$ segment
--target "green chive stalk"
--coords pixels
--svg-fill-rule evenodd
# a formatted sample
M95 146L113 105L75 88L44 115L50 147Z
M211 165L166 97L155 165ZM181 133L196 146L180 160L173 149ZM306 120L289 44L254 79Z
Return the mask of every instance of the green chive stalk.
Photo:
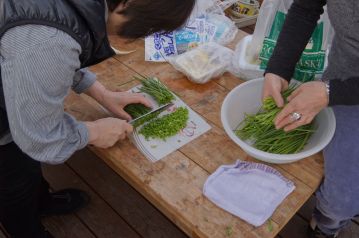
M134 119L139 117L151 111L151 108L149 108L142 104L138 103L136 104L130 104L126 106L125 106L124 110Z
M163 84L155 77L148 77L143 76L139 77L133 77L140 81L142 85L140 91L148 94L154 98L159 105L163 105L171 102L175 98L172 92ZM127 113L131 115L132 118L135 119L151 111L151 108L146 107L142 104L129 104L124 109ZM133 127L137 127L144 124L144 123L152 120L153 119L157 118L160 113L153 113L134 122Z
M172 92L158 79L154 77L146 77L138 78L140 77L135 77L135 79L139 80L142 84L140 91L146 93L150 95L156 100L159 105L163 105L169 103L175 99L175 98Z
M291 154L300 152L304 148L311 136L315 131L313 123L306 125L300 127L291 131L287 132L281 129L277 130L274 124L274 119L281 110L281 108L278 108L273 98L268 98L264 100L262 107L257 114L253 115L246 114L244 119L235 131L236 135L243 140L251 141L254 147L260 150L271 153L280 154ZM295 87L291 87L282 93L283 98L287 101L287 97L295 90Z

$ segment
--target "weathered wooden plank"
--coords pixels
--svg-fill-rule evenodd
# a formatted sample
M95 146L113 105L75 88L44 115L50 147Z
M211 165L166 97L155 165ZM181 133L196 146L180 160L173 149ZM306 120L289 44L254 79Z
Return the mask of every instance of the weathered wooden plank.
M241 149L228 139L223 131L217 128L204 135L192 143L191 143L180 150L187 156L188 156L198 164L202 166L205 170L209 172L213 172L218 166L227 162L232 164L236 158L245 156L244 152ZM291 214L295 215L295 212L300 206L303 202L301 199L304 199L304 201L310 196L311 192L309 189L303 196L293 196L294 201L298 204L292 208ZM282 213L280 221L287 221L290 217L284 213ZM199 151L197 148L206 148ZM306 189L305 186L301 186L300 188ZM127 85L123 85L122 87L127 87ZM228 149L222 149L228 146ZM283 220L283 217L286 217L286 220ZM301 184L298 179L297 183ZM228 155L224 154L228 151ZM301 194L300 192L297 194Z
M98 149L91 147L93 151L148 199L176 224L192 237L210 237L214 233L218 237L222 237L228 226L233 226L233 234L245 234L249 237L269 237L273 236L279 231L277 223L273 222L273 230L269 231L265 225L256 229L237 218L220 209L203 197L202 192L203 185L209 174L195 163L179 152L172 153L167 159L154 164L145 159L135 147L127 141L122 141L113 148L105 150ZM91 120L103 111L75 95L72 97L78 97L76 103L77 108L86 108L85 112L74 110L74 114L78 119L87 120Z
M224 99L228 92L225 88L213 82L204 85L200 85L191 83L183 76L177 74L171 66L162 65L161 67L153 69L147 69L147 72L158 77L172 90L177 94L193 109L202 116L219 127L222 127L220 116L220 109ZM293 175L313 189L313 192L318 187L323 176L323 160L321 154L317 154L295 163L280 165L284 170ZM209 157L207 161L211 161ZM230 142L237 147L233 142ZM197 147L198 148L206 148L204 147ZM132 67L136 65L133 63ZM224 145L221 142L220 145Z
M154 164L146 160L133 145L127 141L123 141L113 148L106 150L91 148L101 158L138 190L176 224L182 228L186 233L192 237L210 237L214 233L218 237L222 237L228 226L233 226L233 234L247 234L248 237L272 237L274 232L278 232L278 225L274 223L274 229L270 233L266 226L256 229L220 209L203 197L202 192L203 185L208 176L208 172L204 170L192 161L179 152L176 152L171 155L167 159ZM98 111L97 113L79 112L76 113L77 118L90 120L102 111L98 108L94 108L92 112ZM93 107L84 100L79 100L76 107L83 108Z
M301 194L295 198L289 198L273 217L274 223L273 232L269 232L266 226L255 229L217 208L202 197L201 189L209 173L214 171L216 167L227 162L232 162L239 156L249 160L244 154L242 150L227 138L221 128L219 113L220 107L226 94L240 81L232 76L227 80L212 81L204 85L199 85L191 83L181 74L177 72L168 64L156 64L143 61L144 54L143 47L143 42L137 42L138 51L130 56L118 56L117 59L124 65L133 72L149 75L156 75L163 81L188 104L219 129L213 132L214 140L219 142L222 148L217 148L218 160L213 162L211 155L215 155L216 150L211 142L213 137L201 138L190 144L197 146L185 148L179 152L175 152L163 161L150 165L137 150L126 141L120 143L112 149L107 150L91 149L96 153L159 208L169 217L192 237L202 237L209 236L222 237L225 229L229 226L234 227L234 234L241 234L247 237L272 237L298 209L298 204L303 203L318 185L321 177L322 164L320 156L310 158L294 164L276 167L286 176L295 181L297 185L297 191ZM87 120L106 115L90 101L72 97L70 105L67 109L72 112L79 118ZM218 151L223 151L223 146L229 149L233 148L233 152L225 156L218 154ZM122 80L120 85L114 85L113 89L126 87L134 82L124 86ZM112 84L117 81L111 82L107 85L112 88ZM86 107L86 112L80 112ZM197 148L202 148L199 153ZM126 74L125 70L121 73ZM280 224L276 223L277 219Z
M321 154L322 153L319 153L312 156L294 163L280 165L280 167L287 171L289 173L294 175L304 183L306 184L313 189L313 192L317 189L320 184L323 177L323 158Z
M68 164L74 170L115 210L124 219L143 237L150 238L170 237L177 238L185 238L187 236L144 198L101 160L91 152L87 150L82 150L73 156L73 157Z
M52 187L57 190L70 187L81 189L86 192L87 192L91 199L89 205L75 214L87 225L96 236L101 237L122 237L126 238L131 237L140 237L127 223L86 184L66 165L60 165L56 166L45 166L44 173Z
M197 89L192 87L191 83L182 76L182 78L177 78L178 76L174 79L165 77L161 77L162 81L167 85L185 101L195 111L218 127L222 127L219 112L223 101L228 91L226 91L223 87L213 83L206 84L205 92L201 91L200 89L195 92L192 92ZM295 163L287 164L278 166L291 174L310 187L313 191L319 186L323 173L323 162L321 154L317 154ZM219 154L216 158L222 162L222 164L225 163L225 156L217 153L226 153L227 150L223 150L222 148L230 147L229 151L238 157L244 156L244 152L235 144L230 140L223 131L215 133L221 133L216 144L212 141L217 139L213 135L209 136L212 132L211 131L199 139L189 144L194 150L190 153L185 154L191 158L193 158L190 155L201 153L208 155ZM201 155L203 163L198 163L208 171L213 171L213 167L212 169L205 168L214 164L213 158L208 156ZM134 85L135 81L130 83L132 84L120 86L122 90L126 90ZM174 69L170 68L169 69L165 69L165 71L170 71ZM163 71L158 70L158 74ZM198 148L202 148L202 150L198 150ZM218 167L219 163L215 165Z
M46 228L54 237L59 238L95 238L95 237L91 232L82 222L76 215L67 215L65 216L59 216L49 217L42 220L43 224Z
M244 81L239 78L234 76L233 74L226 72L223 76L219 78L214 80L214 82L215 82L228 90L231 90L238 86L240 84L244 82Z
M192 84L183 77L176 75L173 79L167 77L161 78L173 91L180 95L183 100L202 116L217 126L222 127L220 120L220 113L219 113L222 103L227 92L224 88L215 84L207 84L208 87L204 93L200 90L194 92L185 90L195 90ZM229 139L223 131L218 130L215 132L216 136L212 135L212 131L186 146L192 147L192 151L185 154L191 158L193 158L190 155L201 153L205 153L205 155L201 154L198 156L204 163L199 163L206 171L214 171L213 167L208 169L208 166L215 165L215 169L221 164L226 163L226 158L225 153L230 153L240 158L246 154ZM315 155L310 158L303 160L299 162L280 166L281 167L315 190L318 186L321 180L323 163L320 155ZM136 84L136 82L132 82L129 84L125 84L120 87L120 90L127 90ZM162 65L163 70L156 70L158 75L162 72L168 72L173 71L172 67L169 68L164 65ZM214 163L217 158L220 163ZM197 148L203 148L202 150L198 150ZM212 157L207 155L217 155ZM187 86L182 86L186 84L187 82Z
M178 152L173 153L164 160L153 164L148 161L128 142L123 142L121 145L108 150L100 150L96 149L95 153L105 160L108 164L135 187L179 226L186 231L189 236L194 237L224 237L228 227L232 227L234 237L242 235L245 237L270 237L274 235L273 233L278 231L278 226L275 222L273 226L273 231L269 231L266 225L259 228L255 228L247 224L235 217L220 209L203 197L202 192L202 188L205 181L208 176L207 172L203 170L192 161Z
M114 91L117 91L119 86L120 86L133 80L133 71L123 65L119 64L117 60L111 58L101 63L91 67L90 70L96 73L97 77L98 80L108 88Z
M201 115L216 125L221 127L220 113L220 109L224 99L227 94L229 89L233 88L236 84L244 82L232 76L227 76L226 82L232 86L217 86L216 83L210 82L204 85L200 85L189 82L182 74L178 72L171 66L167 64L154 65L151 63L147 62L143 63L144 51L138 44L144 44L141 42L136 42L139 49L132 57L130 61L129 56L121 57L116 57L126 65L136 71L150 75L155 75L161 79L169 88L175 92L189 105ZM298 172L301 176L299 178L313 188L318 187L322 173L323 164L321 155L315 155L310 159L306 159L294 164L284 165L283 166L289 173ZM237 37L237 41L246 34L240 32ZM149 66L140 71L140 70L144 64ZM232 48L234 43L233 42L231 46ZM128 63L129 59L131 64ZM152 65L151 68L148 64Z

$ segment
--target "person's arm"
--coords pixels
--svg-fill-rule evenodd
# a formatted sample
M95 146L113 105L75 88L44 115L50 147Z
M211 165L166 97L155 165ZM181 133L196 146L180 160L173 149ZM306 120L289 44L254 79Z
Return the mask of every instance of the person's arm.
M321 14L324 12L323 8L326 3L326 0L294 0L294 1L288 12L287 16L275 48L266 68L265 74L270 73L277 75L288 81L289 81L293 75L295 67L301 56L316 26Z
M9 30L3 37L0 43L2 79L4 90L7 114L9 119L10 129L14 142L19 146L21 150L32 158L39 161L54 164L62 163L66 160L76 151L90 144L103 148L111 147L119 140L125 138L126 134L131 133L133 127L122 120L114 118L106 118L91 122L80 122L70 115L64 112L63 104L69 90L74 87L79 91L92 87L88 79L76 80L77 70L80 66L79 57L81 47L75 40L65 33L50 27L34 25L27 25Z
M10 124L10 129L13 139L20 149L34 159L43 162L54 164L62 163L70 157L73 153L89 144L102 148L109 148L132 132L132 126L123 120L109 117L91 122L80 122L70 115L64 112L64 99L71 88L79 93L83 91L96 91L98 83L93 74L89 78L90 72L80 75L78 69L80 67L79 56L81 49L80 45L66 33L47 26L27 25L9 30L1 40L0 49L1 55L0 60L7 112ZM107 93L104 104L111 108L121 111L124 106L131 103L147 103L142 96L126 93Z
M77 71L76 72L73 79L72 89L75 93L80 94L85 93L96 81L96 74L92 72L87 68L84 68Z
M265 74L277 75L289 82L294 73L294 69L312 33L316 26L318 20L323 12L323 6L326 4L326 0L295 0L289 11L284 25L271 58L266 69ZM357 95L359 91L359 75L358 78L330 80L329 85L330 85L329 102L329 106L340 105L359 105L359 98Z
M55 29L46 27L25 26L9 30L3 37L1 41L1 51L3 59L1 64L4 92L11 133L14 141L24 152L34 159L44 162L56 164L61 163L67 159L76 151L88 145L89 135L87 127L84 122L79 122L72 116L64 112L63 106L64 100L73 82L76 70L80 67L79 56L81 49L78 43L66 34Z
M148 107L152 107L151 102L141 94L132 93L124 92L114 92L107 89L98 81L96 81L96 75L86 68L77 71L74 78L74 82L72 86L73 91L79 94L84 93L94 99L100 104L107 109L117 117L130 121L132 118L128 113L124 111L124 107L129 104L137 103L141 103Z

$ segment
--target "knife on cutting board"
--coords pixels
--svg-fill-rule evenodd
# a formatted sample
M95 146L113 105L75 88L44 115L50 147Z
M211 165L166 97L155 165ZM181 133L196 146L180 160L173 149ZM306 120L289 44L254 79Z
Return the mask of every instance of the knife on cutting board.
M165 104L145 114L134 119L130 121L129 120L129 124L132 124L133 126L133 123L140 119L145 117L149 115L157 112L161 112L174 105L173 103L168 103L166 104Z

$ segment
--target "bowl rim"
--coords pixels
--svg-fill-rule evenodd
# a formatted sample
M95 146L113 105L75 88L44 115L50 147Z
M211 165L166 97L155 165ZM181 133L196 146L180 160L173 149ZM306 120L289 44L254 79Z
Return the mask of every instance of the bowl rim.
M241 139L237 137L229 125L228 121L225 120L225 114L228 109L228 104L231 97L237 93L237 91L245 87L250 84L258 83L264 81L264 77L251 80L247 81L237 86L228 93L224 100L222 104L221 111L221 121L227 135L248 154L247 150L251 152L249 153L259 155L254 158L264 161L269 162L278 161L279 163L288 162L292 162L309 157L319 152L324 149L327 144L331 141L334 135L336 127L336 121L334 113L332 109L328 107L322 110L320 113L325 113L333 127L328 133L330 133L326 139L320 141L316 147L305 151L293 154L276 154L262 151L254 147L249 145ZM276 156L276 159L271 157Z

